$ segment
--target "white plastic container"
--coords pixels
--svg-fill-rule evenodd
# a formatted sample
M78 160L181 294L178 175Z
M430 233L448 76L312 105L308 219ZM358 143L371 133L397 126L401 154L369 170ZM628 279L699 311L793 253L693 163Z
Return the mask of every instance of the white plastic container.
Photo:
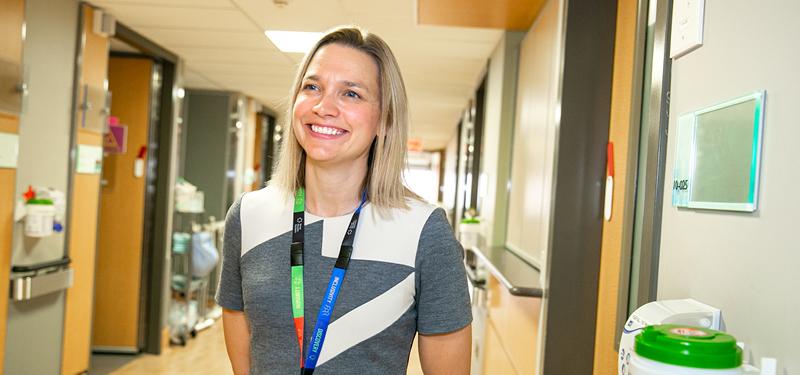
M52 202L48 200L32 200L25 205L26 209L25 224L24 228L26 237L45 237L53 234L53 226L56 210Z
M464 219L459 224L459 240L465 249L471 247L478 246L480 231L481 233L481 226L480 222L476 219Z

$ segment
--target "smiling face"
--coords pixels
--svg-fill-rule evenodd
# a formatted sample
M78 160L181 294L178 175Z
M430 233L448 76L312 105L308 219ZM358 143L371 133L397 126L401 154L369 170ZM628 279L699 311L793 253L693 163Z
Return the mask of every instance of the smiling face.
M328 44L318 50L311 61L301 82L299 91L294 104L292 127L298 142L305 151L308 159L315 162L325 164L351 163L361 160L366 161L370 146L377 133L380 116L380 89L378 81L378 66L371 56L354 48L338 44Z

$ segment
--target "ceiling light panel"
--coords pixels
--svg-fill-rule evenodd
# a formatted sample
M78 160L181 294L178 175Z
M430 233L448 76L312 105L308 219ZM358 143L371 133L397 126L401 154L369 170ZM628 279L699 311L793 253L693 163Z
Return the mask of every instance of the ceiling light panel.
M264 32L267 37L280 51L290 53L307 53L313 46L322 36L322 32L306 32L294 31L272 30L268 30Z

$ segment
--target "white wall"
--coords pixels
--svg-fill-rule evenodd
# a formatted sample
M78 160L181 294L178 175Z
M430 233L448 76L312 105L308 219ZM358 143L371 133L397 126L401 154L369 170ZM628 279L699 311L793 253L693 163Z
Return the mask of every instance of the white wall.
M487 72L486 96L481 163L481 177L486 184L486 194L481 203L480 212L484 237L491 246L504 246L507 214L508 192L507 186L510 172L511 146L516 100L516 84L520 42L525 32L506 32L491 55Z
M767 91L758 211L752 214L680 209L671 206L671 184L665 186L658 286L658 299L691 297L722 309L728 332L747 344L755 359L765 356L779 358L779 374L800 374L800 282L800 245L797 240L800 211L800 158L797 153L800 131L798 120L800 77L800 29L797 25L800 1L706 0L704 45L699 49L674 61L672 72L669 134L674 135L677 117L682 114L763 89ZM675 141L674 136L669 138L665 181L672 181Z
M513 137L513 148L506 246L516 251L541 269L545 262L549 241L552 193L554 182L555 150L557 139L558 114L556 110L559 100L562 41L561 1L551 0L546 3L537 19L522 42L520 52L516 115Z
M442 196L443 206L451 222L456 219L454 217L455 213L456 187L457 178L456 169L457 147L458 145L457 134L456 130L447 145L445 150L444 161L444 173L442 186L443 192Z

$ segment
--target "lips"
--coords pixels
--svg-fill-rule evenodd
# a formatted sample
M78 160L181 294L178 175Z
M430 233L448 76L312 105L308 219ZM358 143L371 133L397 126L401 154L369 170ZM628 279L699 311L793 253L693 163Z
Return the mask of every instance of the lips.
M346 130L336 127L326 125L312 124L306 124L307 128L309 129L311 134L315 136L329 139L336 138L348 133Z

